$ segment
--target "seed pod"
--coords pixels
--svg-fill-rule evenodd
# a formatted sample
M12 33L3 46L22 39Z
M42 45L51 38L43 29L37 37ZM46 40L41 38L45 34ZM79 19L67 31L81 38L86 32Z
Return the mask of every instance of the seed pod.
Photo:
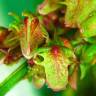
M89 14L96 10L95 8L96 4L96 1L94 0L90 0L92 1L88 0L87 1L85 0L65 0L64 3L65 1L64 5L65 3L67 7L65 17L65 24L68 26L73 27L77 27L75 26L79 25L91 15Z
M84 36L82 37L87 37L88 38L89 37L96 36L96 12L92 12L94 13L90 14L90 16L82 23L80 27L82 29L80 30L82 35Z
M84 38L89 37L96 36L96 31L95 31L96 29L95 27L96 23L96 19L95 21L96 15L96 11L95 13L96 9L95 7L96 5L96 0L70 0L72 1L68 0L63 1L66 2L63 4L66 4L66 8L65 21L65 25L68 27L78 28L80 31L83 37Z
M8 65L13 63L17 61L18 61L18 58L19 60L22 56L22 53L20 47L21 46L18 46L12 49L9 49L7 53L6 54L4 61L5 62L3 63Z
M32 82L35 86L37 88L41 88L45 83L45 79L43 78L41 78L37 76L36 76L32 78Z
M48 50L44 51L43 48L40 53L38 53L39 56L43 58L43 61L42 59L40 63L36 58L34 58L34 62L38 65L42 65L45 69L46 79L46 83L48 84L48 88L49 86L52 90L57 91L65 89L68 82L68 64L69 66L72 62L72 59L74 59L74 53L67 48L63 47L63 48L59 46L54 46L50 47ZM71 60L68 58L72 58Z
M0 48L5 48L7 45L2 44L4 43L4 41L9 34L11 32L7 30L9 29L2 27L0 27Z
M0 43L1 43L5 40L6 36L9 36L7 35L11 32L7 30L9 29L2 27L0 27Z
M0 48L9 48L17 46L19 43L18 35L17 37L16 34L14 32L10 31L6 28L2 27L0 27Z
M29 15L27 15L24 13L23 15L27 17L25 18L23 27L21 28L20 39L21 49L23 54L27 59L31 59L32 55L31 57L33 51L37 48L39 47L37 46L40 46L44 41L47 36L46 35L46 31L42 26L39 21L38 18L33 16L33 17Z
M18 35L17 35L13 32L11 31L10 35L9 33L8 35L5 39L3 43L6 47L10 48L15 47L19 45L19 39Z
M61 7L59 4L59 1L61 0L45 0L40 6L39 4L38 10L40 14L45 15L54 11Z
M36 86L34 87L41 88L45 83L45 71L43 67L39 65L34 64L34 65L29 68L28 77L30 78L31 76L32 79L32 83Z

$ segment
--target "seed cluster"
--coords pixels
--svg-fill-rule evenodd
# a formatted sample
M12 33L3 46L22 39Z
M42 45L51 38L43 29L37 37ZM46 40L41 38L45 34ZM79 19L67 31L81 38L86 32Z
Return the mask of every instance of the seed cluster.
M0 27L0 58L5 55L4 59L4 63L9 65L10 64L17 61L22 57L26 58L28 61L28 67L29 65L28 74L28 78L32 77L32 81L36 87L40 88L45 84L50 88L55 91L57 91L64 90L67 86L68 85L75 89L76 89L77 85L78 70L80 70L81 71L80 78L83 79L88 71L96 62L95 58L96 56L96 7L95 9L96 4L96 0L45 0L43 3L38 6L38 9L36 14L32 14L31 12L24 12L22 13L23 19L15 14L16 13L10 13L9 15L13 16L15 19L9 26L8 28Z

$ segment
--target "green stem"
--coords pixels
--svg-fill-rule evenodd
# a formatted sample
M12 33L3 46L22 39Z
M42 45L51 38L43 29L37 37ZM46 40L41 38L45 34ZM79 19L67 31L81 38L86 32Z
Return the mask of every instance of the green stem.
M20 67L14 71L11 75L7 76L9 77L5 79L0 85L0 96L4 96L17 82L18 84L18 80L19 81L26 75L27 71L27 64L26 60L22 59L24 60L20 63L22 63Z

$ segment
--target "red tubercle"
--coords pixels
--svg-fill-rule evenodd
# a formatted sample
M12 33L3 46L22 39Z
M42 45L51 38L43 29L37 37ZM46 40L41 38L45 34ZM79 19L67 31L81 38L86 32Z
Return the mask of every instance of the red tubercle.
M35 64L33 60L34 59L32 59L28 60L29 67L30 65L31 67Z
M69 40L65 38L61 38L61 39L63 42L65 47L66 47L70 48L71 46Z
M69 43L69 42L66 38L64 41L64 45L70 44Z
M52 46L51 51L51 52L55 57L58 56L58 55L60 51L59 46L56 45Z

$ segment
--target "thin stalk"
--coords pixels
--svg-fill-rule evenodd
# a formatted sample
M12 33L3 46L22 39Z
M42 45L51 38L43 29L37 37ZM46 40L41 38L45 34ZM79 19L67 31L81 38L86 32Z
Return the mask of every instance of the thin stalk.
M0 96L4 96L17 82L18 84L18 80L19 81L26 75L27 71L27 64L26 60L24 60L20 63L22 63L20 67L17 69L3 81L0 85Z

